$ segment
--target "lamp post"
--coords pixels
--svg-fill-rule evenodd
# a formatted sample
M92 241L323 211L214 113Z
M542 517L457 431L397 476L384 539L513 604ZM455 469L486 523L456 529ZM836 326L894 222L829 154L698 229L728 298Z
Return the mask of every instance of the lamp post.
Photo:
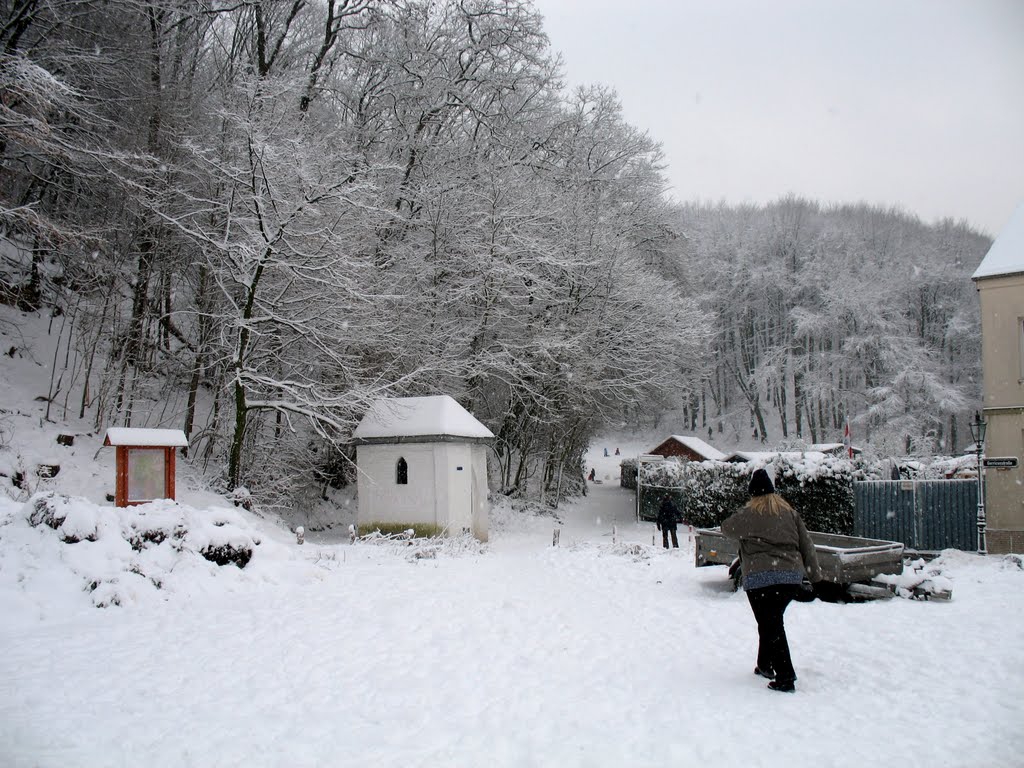
M987 423L982 417L980 412L976 411L974 421L969 425L972 437L975 443L977 458L977 476L978 480L977 501L978 554L987 555L986 536L986 516L984 498L983 462L982 458Z

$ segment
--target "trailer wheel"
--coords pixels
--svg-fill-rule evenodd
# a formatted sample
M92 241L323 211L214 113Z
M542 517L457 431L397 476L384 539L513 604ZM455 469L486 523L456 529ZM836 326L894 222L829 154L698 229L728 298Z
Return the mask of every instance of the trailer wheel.
M852 601L852 597L848 591L848 585L844 584L838 584L826 581L822 581L815 584L815 589L814 593L816 597L824 602L835 603L848 603Z

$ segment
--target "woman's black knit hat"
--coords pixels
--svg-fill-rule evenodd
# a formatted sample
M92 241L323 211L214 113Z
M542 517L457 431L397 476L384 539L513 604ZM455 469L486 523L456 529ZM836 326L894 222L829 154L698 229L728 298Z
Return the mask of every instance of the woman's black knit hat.
M771 478L764 468L755 470L752 476L749 486L749 491L752 496L760 496L774 493L775 489Z

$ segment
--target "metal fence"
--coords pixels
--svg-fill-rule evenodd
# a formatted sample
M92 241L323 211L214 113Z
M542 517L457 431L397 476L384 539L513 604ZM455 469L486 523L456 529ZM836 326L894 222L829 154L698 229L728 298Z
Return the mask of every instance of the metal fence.
M667 495L671 497L681 516L685 520L687 516L686 511L686 497L683 489L676 487L653 486L644 484L639 491L638 516L640 520L656 522L663 498Z
M898 480L894 481L858 481L854 483L855 508L854 513L854 536L901 541L910 549L923 550L939 550L949 548L971 551L977 550L977 482L973 480Z

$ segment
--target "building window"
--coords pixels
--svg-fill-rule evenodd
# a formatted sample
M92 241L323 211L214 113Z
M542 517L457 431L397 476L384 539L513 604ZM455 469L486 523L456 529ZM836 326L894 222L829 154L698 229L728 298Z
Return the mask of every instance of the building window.
M404 485L408 484L408 466L406 460L403 458L399 458L396 467L396 483L400 485Z

